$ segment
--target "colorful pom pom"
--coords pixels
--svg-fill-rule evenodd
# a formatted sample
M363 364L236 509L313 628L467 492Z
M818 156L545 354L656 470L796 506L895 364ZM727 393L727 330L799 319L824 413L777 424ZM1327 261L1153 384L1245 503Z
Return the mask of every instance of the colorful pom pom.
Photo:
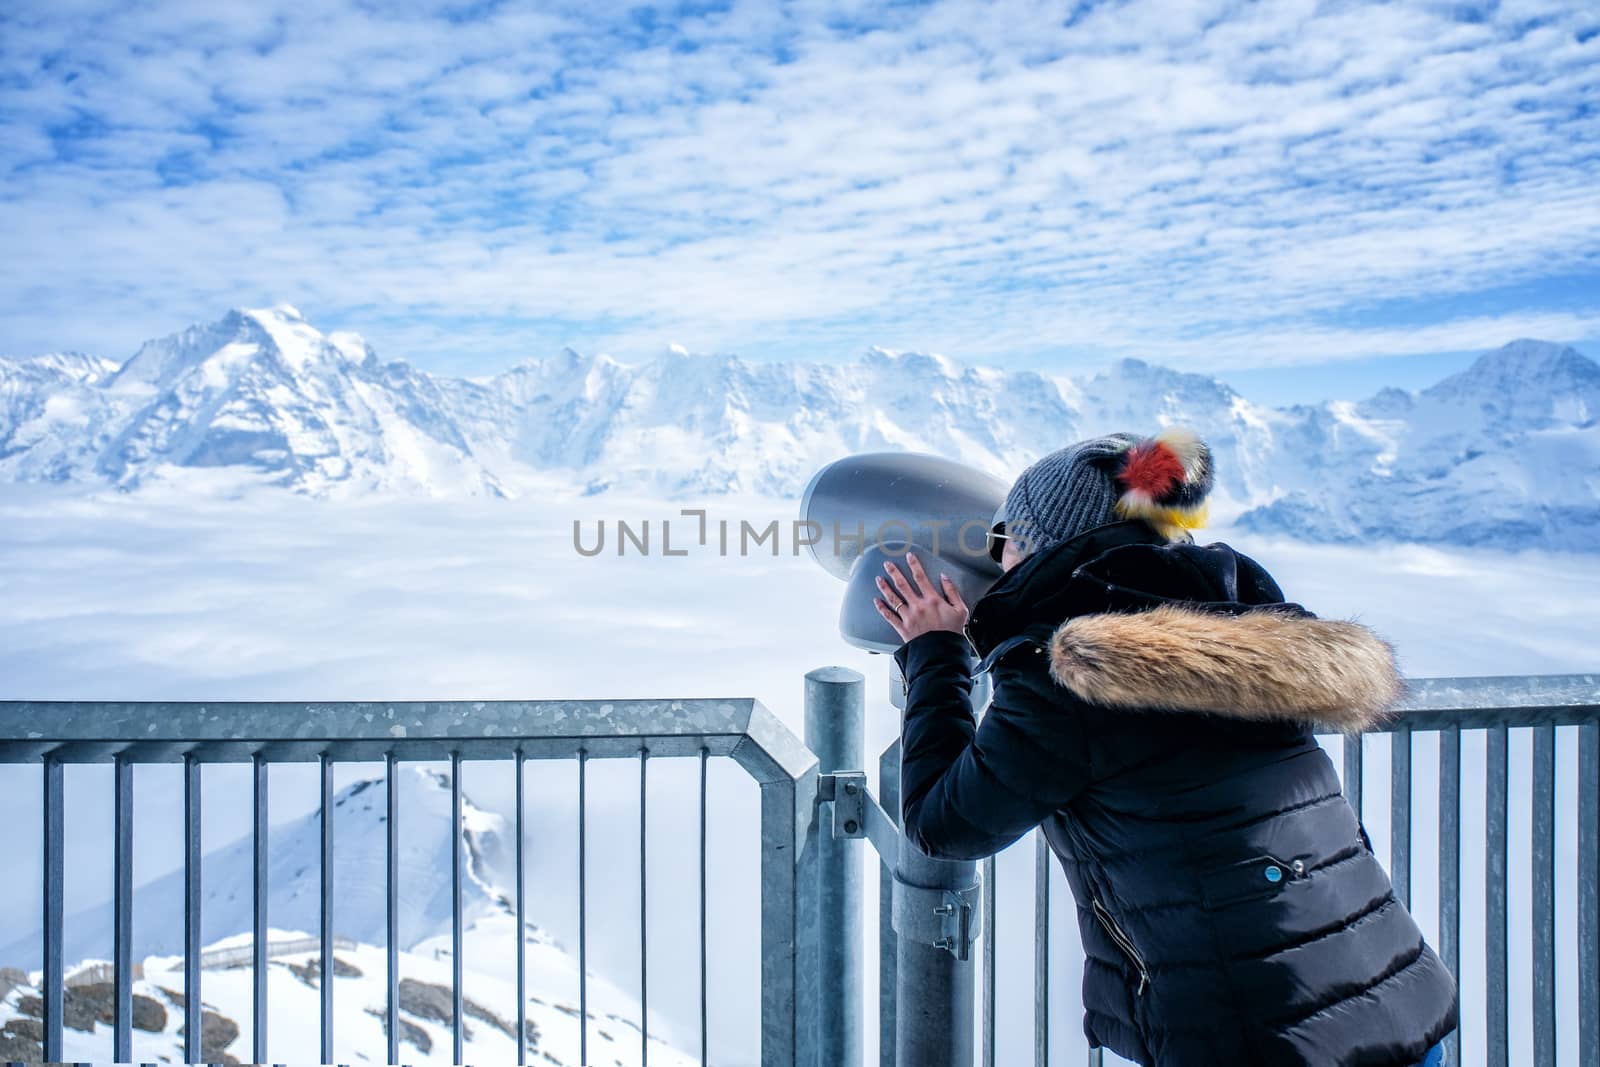
M1186 428L1170 427L1153 437L1137 442L1121 455L1115 478L1124 489L1115 507L1124 518L1142 518L1172 533L1204 525L1206 510L1206 499L1213 485L1213 476L1210 450L1198 436Z

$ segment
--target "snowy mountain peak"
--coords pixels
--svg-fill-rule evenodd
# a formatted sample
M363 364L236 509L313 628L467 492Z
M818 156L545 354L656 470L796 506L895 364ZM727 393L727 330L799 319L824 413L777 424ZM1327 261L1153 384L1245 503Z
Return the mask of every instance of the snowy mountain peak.
M343 331L326 337L287 304L263 309L234 309L218 321L147 342L99 388L79 398L77 410L93 409L91 428L76 451L56 446L15 462L23 477L67 481L89 472L127 489L182 468L228 469L236 474L318 495L338 488L500 495L499 484L475 460L436 382L401 363L383 364L360 335Z
M1214 377L1202 374L1181 371L1129 357L1120 359L1104 370L1093 376L1091 383L1105 387L1112 386L1124 389L1134 388L1159 390L1164 393L1182 393L1194 396L1230 399L1238 395L1232 388Z
M887 349L879 346L871 346L860 358L860 362L868 366L897 369L906 372L929 376L948 378L959 378L964 372L965 368L953 359L939 354Z
M1522 338L1479 357L1470 367L1421 392L1420 397L1438 404L1472 406L1493 420L1526 421L1542 425L1557 423L1586 423L1600 416L1600 366L1569 346Z
M638 364L566 349L483 380L435 377L397 361L384 363L358 333L320 333L291 306L233 310L218 321L146 343L121 369L74 354L0 363L0 481L109 483L125 490L155 480L194 476L207 485L272 484L315 496L374 492L503 495L563 477L586 492L622 489L679 499L726 492L795 495L819 466L852 452L904 449L950 456L1005 480L1044 452L1113 430L1145 434L1171 424L1189 424L1211 444L1216 460L1218 521L1247 518L1258 529L1324 538L1360 537L1570 547L1581 541L1571 532L1600 519L1600 494L1588 472L1599 469L1600 367L1569 347L1524 339L1505 346L1421 394L1384 389L1363 403L1309 404L1277 409L1254 404L1218 379L1129 358L1087 377L965 366L941 355L874 347L845 363L769 362L670 346Z
M36 379L52 377L83 384L91 384L115 372L118 365L112 361L78 352L71 351L30 357L0 357L0 378L7 375L26 376Z
M449 777L424 767L408 766L399 779L402 834L398 923L402 946L409 949L426 939L449 933L453 910L449 877L451 853L451 794ZM353 782L337 791L333 805L337 935L380 945L386 938L385 885L379 873L386 864L386 783L380 777ZM315 933L320 921L319 869L321 850L320 811L270 828L268 910L273 928ZM515 913L507 882L512 865L504 818L481 809L463 797L464 914L469 924ZM206 853L201 935L208 944L252 929L253 838L247 835ZM183 897L183 872L179 869L135 888L135 955L179 953L183 948L182 915L164 904ZM110 908L92 907L68 917L66 950L71 959L94 957L110 943ZM0 961L35 959L37 933L0 950Z

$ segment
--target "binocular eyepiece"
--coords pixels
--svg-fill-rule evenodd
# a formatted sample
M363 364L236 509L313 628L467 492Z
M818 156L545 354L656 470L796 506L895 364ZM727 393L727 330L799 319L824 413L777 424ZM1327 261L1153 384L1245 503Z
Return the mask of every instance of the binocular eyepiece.
M884 451L845 457L818 470L804 491L799 514L814 537L808 549L818 564L847 584L839 622L841 637L854 646L876 652L893 652L901 640L873 606L885 560L903 564L905 555L915 555L931 578L947 574L969 606L977 601L1002 574L997 543L991 535L1001 518L1007 486L992 476L939 456Z

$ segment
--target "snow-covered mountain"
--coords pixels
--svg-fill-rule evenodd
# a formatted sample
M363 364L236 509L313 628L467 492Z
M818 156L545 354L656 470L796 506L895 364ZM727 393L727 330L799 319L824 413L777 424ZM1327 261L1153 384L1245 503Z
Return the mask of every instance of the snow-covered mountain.
M414 766L401 778L401 836L398 922L401 946L408 949L448 928L452 911L449 879L439 874L450 870L450 792L448 776ZM334 796L336 935L379 946L385 942L386 791L382 777L354 782ZM271 830L269 845L269 922L277 928L315 932L319 927L320 817L317 812ZM204 856L201 940L209 943L252 929L253 844L248 835ZM509 846L502 818L463 802L465 919L470 923L490 915L512 914L512 903L498 885L508 865ZM133 951L137 956L179 954L183 951L183 874L181 869L136 888ZM104 906L68 916L64 954L74 960L105 954L112 943L112 914ZM37 940L0 947L0 962L35 958Z
M240 468L259 473L267 480L309 493L417 488L497 494L497 484L474 459L434 379L400 363L383 364L361 338L349 333L320 334L287 305L267 310L231 312L219 321L147 343L112 374L101 361L59 356L20 362L0 360L0 474L19 480L72 481L100 479L131 488L166 468Z
M1571 348L1523 339L1486 354L1465 370L1416 394L1390 388L1359 404L1338 403L1281 412L1273 498L1242 516L1241 525L1263 532L1285 532L1315 540L1411 540L1506 548L1541 547L1580 551L1600 550L1594 531L1600 528L1600 366ZM1295 483L1293 465L1297 457L1315 456L1316 477Z
M399 882L402 1042L405 1062L451 1063L449 984L451 980L450 783L447 775L412 766L401 776ZM335 1035L339 1062L384 1062L386 796L380 778L353 782L335 796ZM514 854L503 819L463 799L464 912L463 965L466 975L469 1062L515 1063L515 910L506 885L514 885ZM269 838L268 909L269 949L270 1051L278 1062L319 1062L317 945L312 942L319 927L320 816L315 813L273 828ZM252 839L246 836L205 855L202 867L202 991L210 1062L222 1062L222 1053L248 1062L251 1050ZM134 895L133 952L143 971L134 992L150 1002L135 1014L135 1060L182 1062L182 876L180 869L138 887ZM531 921L521 937L527 964L532 1062L578 1064L578 960ZM631 1063L640 1061L639 1002L602 974L589 974L590 1062ZM108 987L75 986L65 1034L69 1061L110 1060ZM106 958L111 942L111 909L109 903L70 915L64 925L69 973ZM0 987L0 1028L22 1019L0 1041L34 1029L39 976L35 971L21 987ZM659 1008L652 1012L651 1063L686 1064L692 1060L661 1040ZM38 934L0 950L0 964L38 960ZM213 1027L229 1037L211 1049Z
M1255 530L1326 540L1388 539L1513 547L1591 548L1582 531L1600 519L1600 366L1572 349L1537 341L1515 341L1420 394L1387 388L1366 401L1274 408L1252 402L1218 380L1129 359L1082 379L959 365L943 357L874 349L846 363L772 363L670 350L639 365L567 350L480 381L443 377L384 362L354 333L321 334L288 306L244 312L147 344L121 367L76 354L0 363L0 480L99 483L129 488L172 477L224 472L314 495L357 495L374 492L510 495L555 478L597 493L616 488L679 499L733 491L795 496L818 465L857 450L904 449L948 455L1007 479L1048 448L1096 433L1187 423L1208 438L1217 455L1219 486L1213 514Z

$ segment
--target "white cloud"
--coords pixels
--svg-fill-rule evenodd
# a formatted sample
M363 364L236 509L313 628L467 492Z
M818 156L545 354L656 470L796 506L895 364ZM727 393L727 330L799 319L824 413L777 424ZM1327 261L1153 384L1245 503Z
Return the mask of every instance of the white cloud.
M13 132L0 213L9 241L0 349L86 348L120 357L142 338L232 305L291 299L328 324L391 332L386 353L452 369L482 369L565 342L624 350L681 337L699 348L858 347L869 341L947 349L975 361L1059 349L1202 360L1212 337L1238 337L1247 362L1327 358L1425 350L1443 336L1475 349L1507 339L1468 331L1503 319L1554 324L1562 341L1595 336L1596 307L1546 306L1537 295L1542 280L1593 273L1600 240L1600 115L1593 76L1600 36L1571 5L1503 4L1485 22L1457 22L1450 6L1129 0L1085 7L1063 26L1058 5L941 3L882 14L871 7L741 5L640 29L627 11L592 8L529 16L502 11L461 23L424 11L392 18L356 5L36 9L11 15L0 48L0 126ZM1463 308L1463 297L1505 284L1531 287L1530 306L1516 315ZM1377 309L1387 300L1417 303L1403 327Z

